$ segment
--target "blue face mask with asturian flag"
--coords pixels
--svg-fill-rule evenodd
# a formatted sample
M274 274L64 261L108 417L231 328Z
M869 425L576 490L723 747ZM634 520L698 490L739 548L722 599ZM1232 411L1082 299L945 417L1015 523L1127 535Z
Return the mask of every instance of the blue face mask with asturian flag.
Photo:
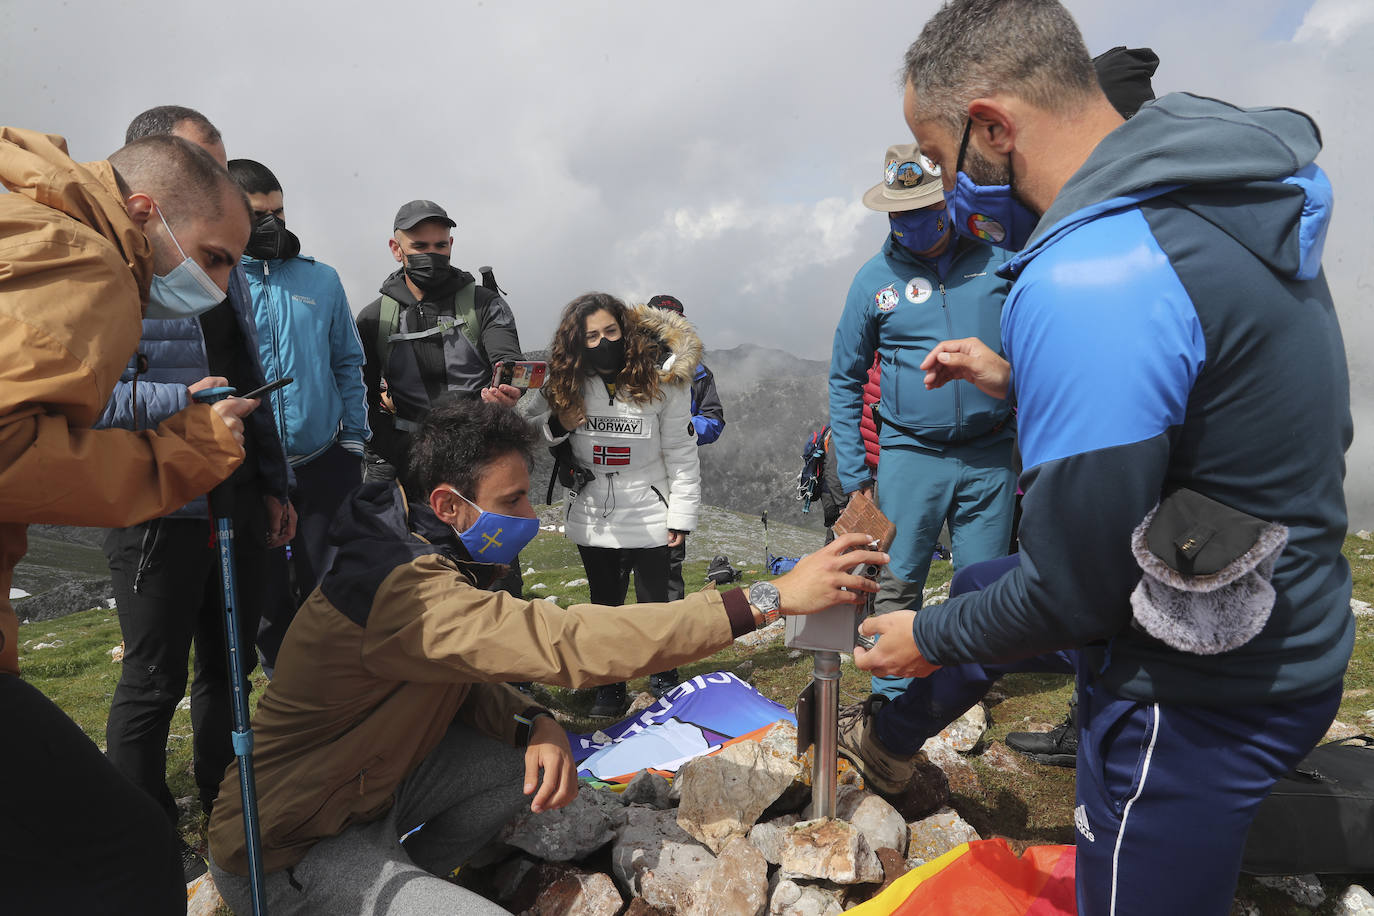
M476 521L463 532L452 528L474 562L509 565L537 534L539 529L538 518L523 518L487 512L450 486L445 488L480 512Z

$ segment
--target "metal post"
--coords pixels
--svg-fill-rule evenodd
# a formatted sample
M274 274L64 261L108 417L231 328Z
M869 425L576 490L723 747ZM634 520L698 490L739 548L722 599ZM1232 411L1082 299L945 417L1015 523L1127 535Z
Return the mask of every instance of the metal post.
M834 818L836 809L839 680L841 672L839 652L819 651L814 654L814 755L812 783L813 817Z
M228 483L216 487L210 494L210 506L214 517L222 587L226 647L232 696L232 742L239 766L240 785L253 912L254 916L266 916L265 881L262 861L256 794L252 762L253 736L250 720L248 694L245 688L246 673L252 667L243 660L243 642L237 614L236 570L233 552L233 491ZM212 403L233 395L233 388L214 388L197 392L194 397L197 402Z

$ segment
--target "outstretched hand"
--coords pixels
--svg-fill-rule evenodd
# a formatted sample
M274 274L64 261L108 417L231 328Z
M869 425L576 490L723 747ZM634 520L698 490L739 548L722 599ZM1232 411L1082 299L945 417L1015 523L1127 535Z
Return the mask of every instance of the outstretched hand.
M954 380L969 381L982 391L992 397L1002 399L1007 398L1011 377L1011 366L1006 360L975 337L943 341L928 353L919 368L926 372L923 384L930 391Z
M885 565L890 559L887 553L866 548L873 541L867 534L851 533L839 537L821 549L801 559L792 570L772 582L780 594L782 614L811 614L841 603L857 604L865 600L866 593L877 593L877 583L869 578L853 574L849 571L860 565Z
M874 649L854 648L854 666L879 676L908 678L928 676L939 668L925 659L915 641L913 627L915 611L901 610L867 618L860 625L860 634L867 636L877 635L881 637Z

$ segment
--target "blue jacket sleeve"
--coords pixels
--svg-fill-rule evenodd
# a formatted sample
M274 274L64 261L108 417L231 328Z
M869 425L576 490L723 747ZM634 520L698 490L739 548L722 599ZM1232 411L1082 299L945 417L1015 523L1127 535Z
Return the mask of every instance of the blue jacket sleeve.
M352 454L362 457L364 443L371 439L371 432L367 417L366 390L363 379L364 354L360 337L342 285L335 273L330 297L333 301L330 331L330 349L333 373L342 402L342 427L338 443Z
M154 382L143 380L133 383L131 372L126 372L127 380L123 377L117 382L101 415L93 426L97 428L116 428L132 430L153 430L164 420L183 409L191 403L187 387L179 384Z
M692 421L698 446L712 443L718 439L725 425L724 412L711 371L704 365L699 365L692 384Z
M1135 210L1057 243L1028 267L1010 296L1003 319L1004 342L1016 370L1025 492L1020 534L1022 564L989 587L922 610L913 625L917 646L935 664L1005 661L1109 638L1130 624L1129 596L1141 576L1130 549L1131 532L1160 498L1169 465L1173 430L1183 423L1190 393L1207 357L1202 330L1190 298Z
M864 449L860 432L863 387L877 347L878 331L870 299L857 276L850 288L844 309L834 334L829 382L829 411L832 430L832 454L839 480L845 493L851 493L870 483L871 475L864 463Z

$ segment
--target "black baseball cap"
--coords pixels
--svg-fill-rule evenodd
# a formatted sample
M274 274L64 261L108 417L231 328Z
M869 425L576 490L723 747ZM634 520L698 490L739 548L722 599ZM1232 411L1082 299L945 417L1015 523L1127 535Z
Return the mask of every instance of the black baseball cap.
M426 220L437 220L441 221L451 228L456 227L456 223L448 216L445 210L433 201L420 199L411 201L401 206L396 215L393 230L408 230Z
M673 311L681 315L684 314L684 307L680 300L671 295L663 294L658 294L649 299L647 304L651 307Z

